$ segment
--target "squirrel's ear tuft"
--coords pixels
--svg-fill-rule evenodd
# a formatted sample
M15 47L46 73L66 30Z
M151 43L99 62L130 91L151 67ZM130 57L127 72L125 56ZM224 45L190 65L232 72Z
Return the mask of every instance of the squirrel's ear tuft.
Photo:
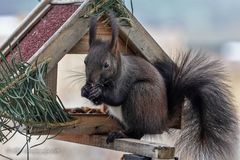
M112 52L112 53L117 54L118 52L118 37L119 33L118 26L116 20L116 19L112 11L109 13L110 23L111 21L112 34L112 38L110 44L110 48Z
M91 47L93 43L96 39L96 31L97 21L97 17L96 16L92 16L90 20L90 24L89 28L90 26L89 33L89 46Z

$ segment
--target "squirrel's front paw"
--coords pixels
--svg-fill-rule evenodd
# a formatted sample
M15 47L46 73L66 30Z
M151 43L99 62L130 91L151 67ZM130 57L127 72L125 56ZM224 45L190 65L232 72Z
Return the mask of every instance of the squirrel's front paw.
M81 88L81 96L87 98L88 98L91 86L90 88L90 85L87 84L85 85Z
M99 105L103 102L101 102L102 89L99 87L95 87L91 88L91 89L89 93L88 99L92 101L95 105Z
M122 132L123 131L120 131L116 132L110 132L107 137L106 142L108 144L114 142L115 139L120 138L127 138L127 135Z

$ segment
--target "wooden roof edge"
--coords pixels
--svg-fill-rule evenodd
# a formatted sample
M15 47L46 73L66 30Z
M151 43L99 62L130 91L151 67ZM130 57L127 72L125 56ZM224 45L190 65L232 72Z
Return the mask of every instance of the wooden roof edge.
M17 42L20 37L21 39L21 36L19 36L23 31L30 27L29 25L30 23L31 22L37 17L40 12L42 12L43 9L49 4L50 0L44 0L42 1L27 15L22 22L16 29L9 37L0 47L0 48L3 53L5 49L6 50L9 46L10 44L11 46L13 41Z
M123 36L124 39L128 39L129 43L134 47L133 50L136 50L141 53L144 57L150 61L152 61L156 60L156 58L163 61L167 60L172 61L171 59L166 53L147 31L134 16L131 12L127 9L129 15L132 22L132 26L125 26L127 25L120 26L120 36Z
M78 3L82 3L86 0L51 0L51 2L49 3L54 4L67 4Z

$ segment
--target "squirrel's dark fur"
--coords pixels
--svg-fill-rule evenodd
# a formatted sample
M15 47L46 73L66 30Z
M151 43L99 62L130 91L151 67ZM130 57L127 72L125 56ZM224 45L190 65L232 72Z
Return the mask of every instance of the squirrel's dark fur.
M149 62L140 57L126 55L122 55L118 52L117 45L118 31L117 24L113 15L110 15L112 26L112 41L103 41L96 38L96 18L92 18L90 25L90 38L89 42L90 46L89 53L85 60L86 68L86 76L87 80L86 84L82 89L82 96L86 97L96 104L104 103L109 106L112 114L121 121L125 128L123 132L116 132L109 134L107 141L111 142L116 138L127 137L136 138L140 138L145 134L159 134L168 130L168 125L183 106L183 128L176 145L181 158L188 159L189 157L193 160L226 160L233 159L237 134L237 120L234 106L232 103L231 94L226 83L222 65L219 61L209 59L206 55L189 52L179 56L176 62L156 60L155 62ZM119 113L114 113L117 108Z

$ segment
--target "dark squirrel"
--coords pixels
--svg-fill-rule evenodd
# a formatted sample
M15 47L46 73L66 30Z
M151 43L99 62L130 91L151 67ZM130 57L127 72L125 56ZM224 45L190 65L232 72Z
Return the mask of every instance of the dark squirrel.
M122 123L125 129L124 131L110 133L107 139L107 143L113 142L115 138L121 138L126 137L139 139L145 134L160 134L165 131L168 131L168 124L183 105L183 127L180 135L176 143L176 148L182 159L187 159L190 157L195 160L229 160L234 158L234 153L237 136L237 121L235 108L232 102L231 93L225 79L222 64L217 60L212 60L207 56L203 54L194 54L190 52L180 55L176 62L156 60L155 62L149 62L143 58L131 55L122 55L118 50L117 44L118 38L118 28L115 17L111 14L110 15L112 30L112 37L111 41L104 41L100 39L96 39L96 17L92 18L90 23L89 40L89 53L84 62L86 66L86 84L82 87L81 92L82 96L87 98L97 105L103 103L109 106L110 113Z

